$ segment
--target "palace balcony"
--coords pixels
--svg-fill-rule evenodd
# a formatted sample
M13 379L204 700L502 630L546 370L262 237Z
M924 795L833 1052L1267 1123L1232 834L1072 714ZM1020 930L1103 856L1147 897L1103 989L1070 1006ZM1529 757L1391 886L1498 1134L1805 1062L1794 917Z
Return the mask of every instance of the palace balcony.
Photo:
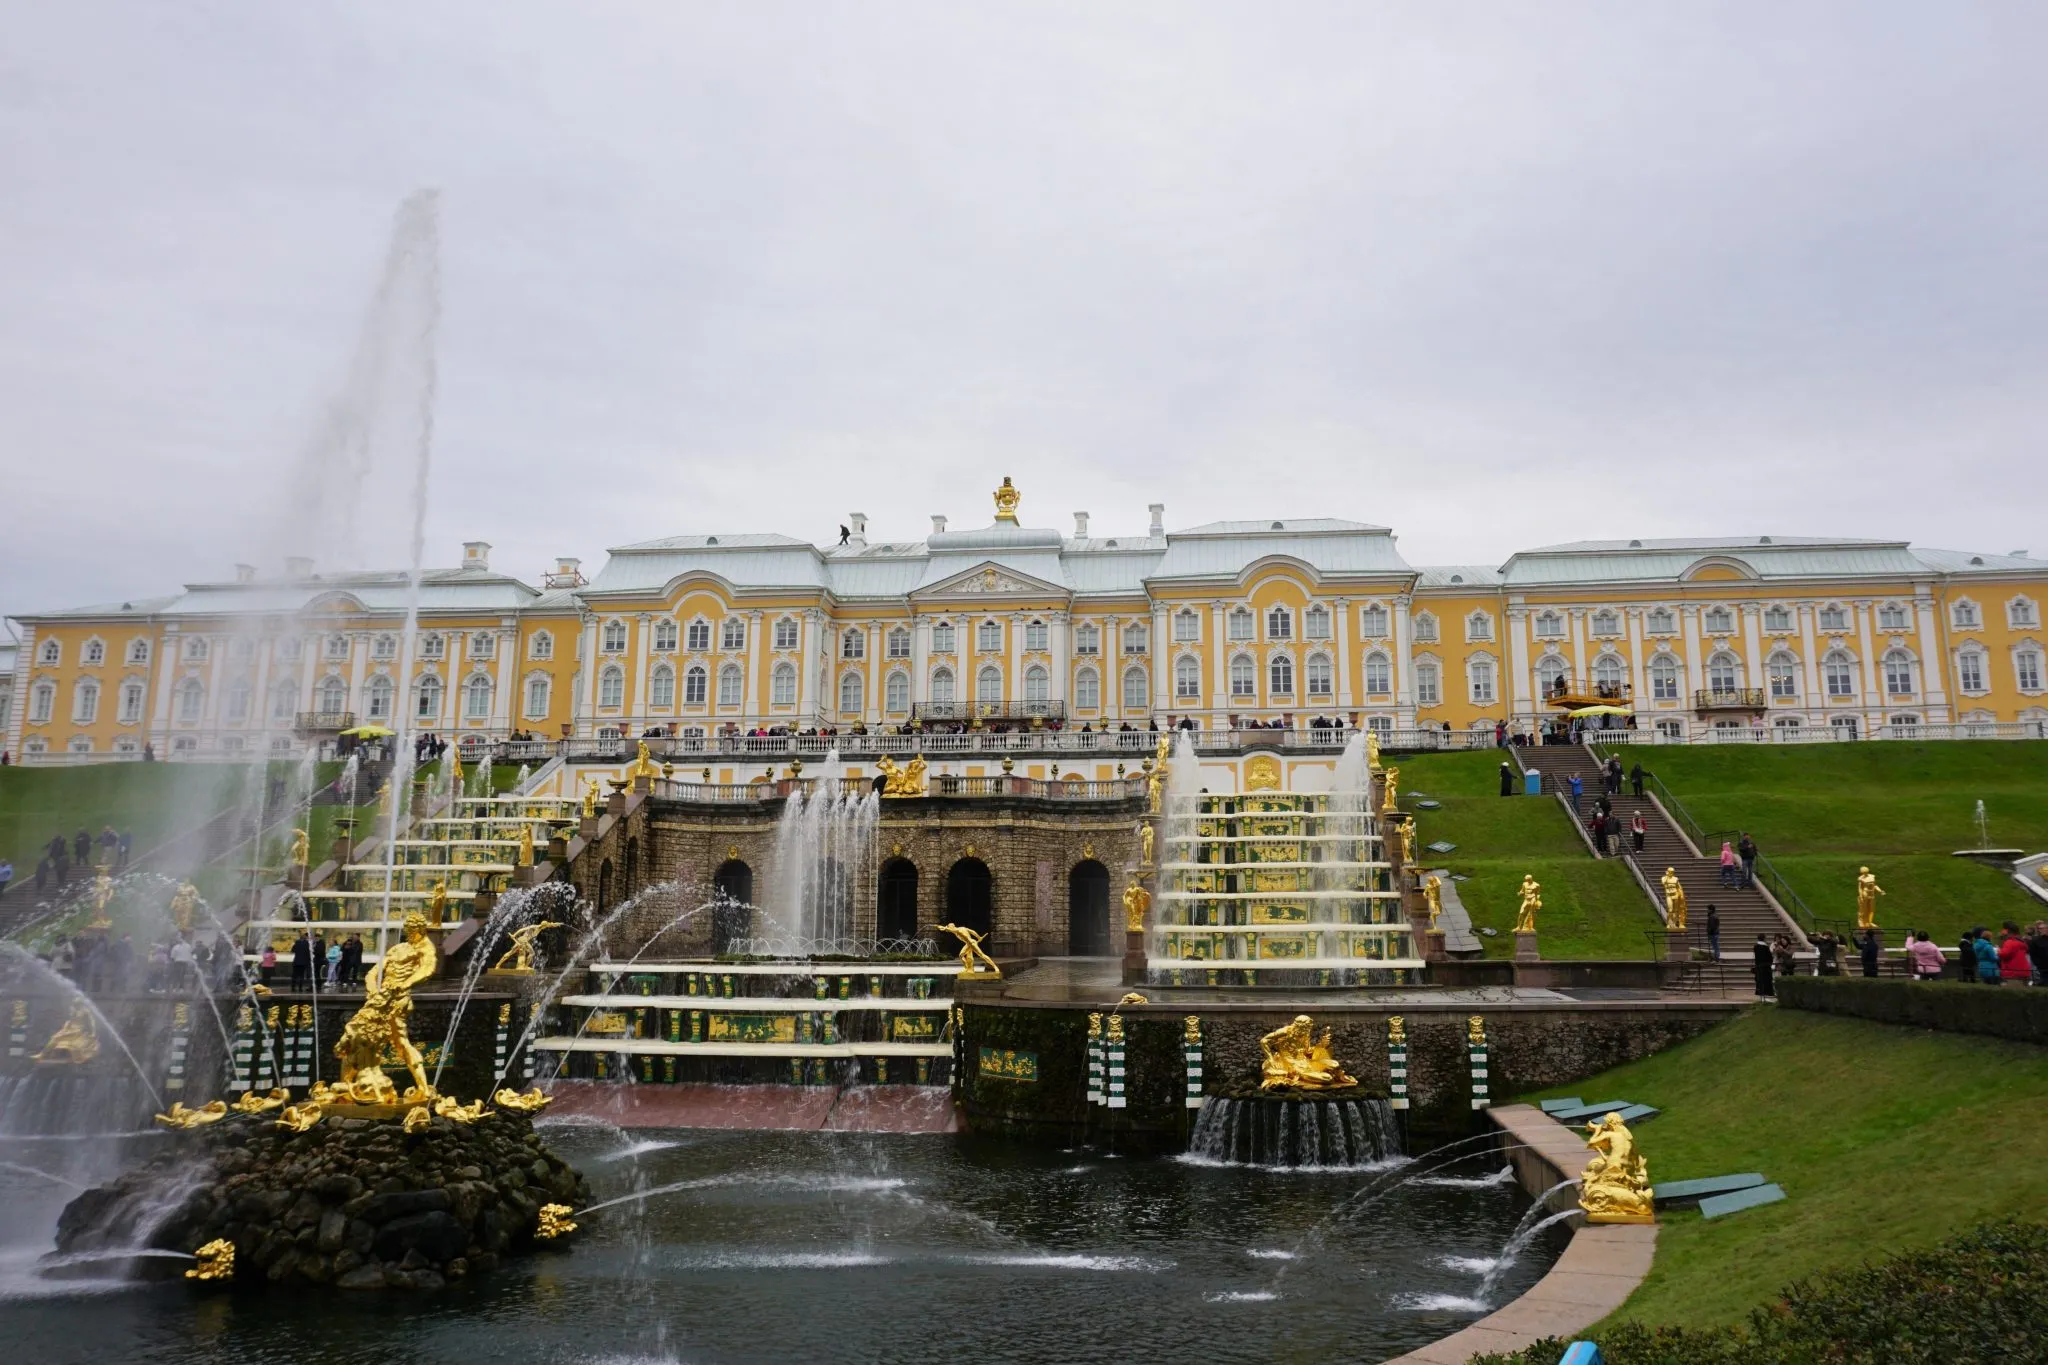
M967 723L977 719L983 723L1064 720L1066 710L1064 702L1046 701L1004 701L1000 702L916 703L912 709L912 722Z
M329 734L356 727L357 721L355 713L342 711L297 712L293 729L302 734Z
M1580 678L1560 677L1545 685L1542 698L1547 705L1568 709L1599 705L1632 706L1632 685L1624 681L1606 682Z
M1693 694L1696 712L1732 711L1763 712L1769 708L1764 689L1746 688L1700 689Z

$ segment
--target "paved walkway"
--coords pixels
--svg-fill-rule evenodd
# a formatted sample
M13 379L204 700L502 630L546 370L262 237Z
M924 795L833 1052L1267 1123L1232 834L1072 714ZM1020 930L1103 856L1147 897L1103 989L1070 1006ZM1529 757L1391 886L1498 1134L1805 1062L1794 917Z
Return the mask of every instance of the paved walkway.
M1437 926L1445 935L1445 951L1453 955L1482 952L1484 945L1473 929L1469 916L1458 893L1458 885L1447 868L1431 869L1426 875L1436 875L1440 880L1440 898L1442 909Z

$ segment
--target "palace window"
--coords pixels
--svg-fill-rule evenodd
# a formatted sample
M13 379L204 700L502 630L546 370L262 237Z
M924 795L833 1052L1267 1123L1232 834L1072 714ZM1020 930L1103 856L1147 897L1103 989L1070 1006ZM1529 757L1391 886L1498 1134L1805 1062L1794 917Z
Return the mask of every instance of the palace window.
M1466 618L1466 637L1468 641L1490 641L1493 637L1493 621L1490 615L1481 611L1475 611Z
M1726 635L1734 631L1734 615L1727 607L1714 607L1707 610L1702 616L1703 628L1709 635Z
M187 637L183 643L183 658L185 662L192 663L204 662L209 658L210 650L208 641L202 637ZM345 659L348 653L348 645L345 637L331 637L329 649L332 656L335 643L340 645L339 657Z
M322 680L314 692L318 712L323 715L334 716L342 714L346 709L348 688L346 682L339 677L330 676ZM198 719L196 713L189 719ZM189 685L197 680L188 680Z
M1312 640L1328 640L1331 635L1331 618L1329 610L1321 605L1313 605L1304 613L1304 638Z
M1077 655L1092 656L1100 653L1100 631L1094 624L1084 624L1075 631L1075 651Z
M885 682L885 707L891 714L900 714L908 711L910 691L908 675L899 669L890 673Z
M1848 619L1846 610L1838 605L1826 605L1819 611L1819 626L1822 631L1841 632L1848 630Z
M1413 672L1417 706L1434 706L1440 704L1440 672L1438 664L1432 661L1422 661L1415 664Z
M105 655L104 643L96 638L88 641L84 647L82 663L89 666L96 666L104 663Z
M1968 601L1958 601L1951 608L1953 626L1958 629L1974 629L1980 626L1980 617L1976 603Z
M793 650L798 648L799 634L798 622L794 618L783 617L774 622L773 647L777 650Z
M1979 650L1965 650L1956 657L1959 690L1970 693L1980 693L1986 690L1984 682L1985 674L1985 657Z
M2033 628L2038 624L2038 615L2034 601L2019 597L2008 604L2008 619L2010 627L2018 629Z
M1537 638L1562 638L1565 634L1565 621L1561 615L1552 611L1545 611L1537 615L1534 622L1534 632Z
M1031 620L1025 627L1024 650L1043 653L1049 650L1049 628L1043 620Z
M1560 691L1567 672L1565 662L1559 655L1551 654L1540 659L1535 666L1535 674L1539 695L1545 697Z
M1594 663L1592 675L1596 688L1604 689L1604 695L1617 696L1625 675L1625 665L1621 658L1613 654L1603 654Z
M616 665L607 665L600 672L598 686L598 705L602 708L618 708L623 705L625 676L623 669ZM673 673L666 667L657 670L657 677L668 680L672 696Z
M554 643L552 634L542 629L529 638L529 659L540 661L551 660L553 656Z
M54 684L46 680L37 682L31 690L28 720L32 723L40 724L49 722L53 713L56 689Z
M858 660L865 657L865 631L858 627L846 627L841 638L841 658L848 660Z
M438 633L430 633L421 637L420 650L422 659L441 659L445 653L445 638ZM293 659L298 657L297 640L286 642L290 647L286 657Z
M603 653L622 653L627 649L628 631L626 623L620 620L611 620L604 623L600 632L600 648ZM671 622L670 648L673 648L673 630Z
M839 684L839 709L843 714L858 714L862 708L863 686L862 676L857 672L849 671L842 675Z
M1000 704L1003 700L1003 685L1001 671L992 665L981 669L977 677L977 704Z
M1239 655L1232 658L1229 667L1230 692L1233 697L1250 698L1256 696L1256 676L1254 664L1249 656Z
M145 664L149 661L150 653L150 643L145 639L137 638L130 642L127 652L127 662L132 665L139 664Z
M980 622L977 628L976 648L978 652L985 653L999 652L1003 646L1003 631L1000 622L990 619Z
M1652 658L1649 667L1649 673L1653 700L1663 701L1676 700L1679 695L1679 679L1680 669L1678 661L1670 654L1660 654Z
M886 656L891 659L908 659L911 654L911 634L908 629L901 627L890 629L886 638Z
M1230 641L1247 641L1254 638L1254 618L1251 612L1243 607L1237 607L1229 614L1227 622L1227 636Z
M439 676L425 675L419 679L416 689L416 719L432 722L438 721L442 708L443 684Z
M1652 635L1669 635L1675 633L1675 616L1669 608L1658 607L1648 612L1645 617L1645 630Z
M952 653L955 649L955 628L950 622L938 621L933 624L931 631L932 649L935 653Z
M1266 612L1266 632L1268 640L1283 641L1292 639L1292 612L1283 605L1276 605Z
M728 664L721 668L719 675L718 704L722 707L735 707L743 704L744 686L742 669L734 664Z
M1269 661L1269 693L1278 696L1292 696L1294 691L1294 667L1292 659L1284 654L1274 654Z
M1028 703L1045 703L1049 698L1049 672L1042 666L1035 664L1026 669L1024 676L1024 700Z
M496 640L494 635L484 632L477 632L470 639L470 652L474 659L489 659L494 657Z
M1315 654L1306 661L1305 672L1307 693L1309 697L1327 699L1334 694L1333 670L1330 659L1326 655ZM1369 657L1367 665L1368 681L1371 677L1372 663Z
M796 702L797 676L795 668L786 661L777 665L771 675L771 704L778 706L791 706Z
M230 659L237 664L246 664L253 659L255 651L255 642L248 637L239 635L232 638L230 644ZM83 662L96 663L100 660L91 656L96 642L89 642L86 649L87 657Z
M955 703L956 695L954 675L950 669L941 668L934 671L931 680L931 698L934 706L951 706Z
M1200 618L1198 613L1192 609L1183 609L1174 615L1173 638L1176 643L1192 643L1200 640Z
M373 660L388 661L396 659L398 652L398 642L395 636L388 634L380 634L374 638L371 653Z
M81 735L73 737L68 743L67 748L69 752L77 754L91 753L93 749L93 744L90 737ZM240 748L240 740L223 741L223 749Z
M673 619L661 618L654 622L652 632L652 649L657 652L666 653L673 652L677 647L679 632L677 623ZM619 627L617 651L625 649L624 626L622 622L612 622L605 629L608 634L614 625ZM607 642L602 647L608 651L614 648Z
M465 713L467 718L473 720L487 720L491 714L493 695L493 685L489 675L480 673L471 676L465 685Z
M55 639L48 639L42 643L38 650L37 661L40 665L55 666L61 662L61 646L59 641Z
M1370 640L1386 638L1389 633L1390 613L1385 605L1374 603L1363 607L1360 616L1360 628L1361 638ZM1431 617L1432 627L1435 619Z
M2021 691L2034 692L2042 691L2042 654L2031 646L2016 650L2013 656L2017 686Z
M1915 691L1912 656L1904 649L1892 649L1884 655L1882 661L1887 693L1894 696L1910 695Z
M142 716L145 696L145 685L138 681L129 681L122 686L119 695L118 720L124 723L132 723L139 722ZM289 716L289 706L285 712Z
M1199 663L1194 657L1184 656L1176 661L1174 671L1176 699L1180 701L1199 702L1201 694Z
M1908 627L1908 615L1905 607L1896 603L1887 603L1880 607L1878 614L1878 625L1880 630L1891 632L1905 631Z
M721 649L729 651L743 650L746 646L747 632L747 624L743 618L733 617L724 620L721 627Z
M96 722L100 691L98 682L85 678L76 684L74 690L74 724L90 724Z
M1594 612L1590 619L1590 632L1597 637L1610 637L1619 635L1621 631L1620 617L1618 613L1610 609L1602 609Z
M1707 665L1707 685L1710 692L1718 694L1729 694L1738 691L1740 680L1740 660L1732 653L1722 651L1710 656Z
M1786 606L1774 605L1767 608L1763 615L1764 630L1772 633L1782 634L1790 632L1793 628L1792 612Z
M1495 688L1494 667L1492 661L1485 659L1474 659L1467 664L1471 703L1479 705L1492 705L1495 699Z
M1391 658L1383 652L1375 650L1366 656L1364 662L1364 680L1366 693L1371 696L1384 696L1392 693Z
M1855 696L1855 668L1853 659L1843 650L1832 650L1823 657L1823 671L1824 689L1829 698L1836 700Z
M710 621L701 618L690 621L685 633L686 651L692 653L702 653L710 651L712 635Z
M1412 621L1413 639L1419 643L1436 643L1439 638L1438 620L1433 613L1424 612L1415 616Z
M1775 699L1795 699L1799 696L1798 677L1799 666L1796 658L1789 651L1780 650L1772 653L1767 660L1770 695Z
M548 714L551 688L549 675L542 673L537 673L530 676L526 681L524 713L527 719L544 719Z
M1142 655L1148 653L1150 636L1150 625L1140 622L1128 625L1123 632L1123 652L1127 655Z
M691 664L686 669L684 675L684 705L692 707L704 706L708 699L709 671L703 664Z
M1093 668L1081 668L1075 676L1075 705L1078 710L1095 712L1100 706L1100 683L1099 676Z
M1145 668L1133 666L1123 673L1123 710L1127 713L1142 711L1148 707L1148 678Z

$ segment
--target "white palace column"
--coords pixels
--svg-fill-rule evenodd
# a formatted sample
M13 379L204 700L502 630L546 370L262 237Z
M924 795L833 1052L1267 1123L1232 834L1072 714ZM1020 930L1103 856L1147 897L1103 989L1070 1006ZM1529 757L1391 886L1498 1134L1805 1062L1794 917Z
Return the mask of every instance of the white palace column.
M621 711L621 722L631 725L636 734L643 731L651 720L649 701L653 659L652 636L654 621L652 613L642 612L635 616L630 636L632 653L629 659L617 660L627 673L631 690ZM676 680L677 698L681 696L681 677L679 672Z
M1704 688L1702 649L1699 621L1699 608L1695 605L1682 605L1680 611L1686 656L1686 672L1687 682L1682 701L1689 708L1697 693Z
M1631 684L1635 707L1640 711L1652 711L1647 675L1647 651L1643 628L1643 613L1641 607L1631 606L1624 610L1623 615L1629 652Z
M1209 682L1205 689L1205 697L1211 718L1220 720L1232 705L1227 666L1229 643L1226 638L1226 622L1227 602L1212 599L1209 638L1211 645L1211 665Z
M1747 680L1745 687L1767 691L1768 685L1761 631L1761 606L1747 601L1740 606L1742 622Z
M1350 598L1339 597L1332 600L1333 627L1331 644L1335 655L1334 703L1338 710L1350 711L1358 708L1359 700L1355 690L1354 643L1351 620L1354 604Z
M1023 635L1029 616L1025 613L1013 610L1005 615L1006 650L1005 703L1021 704L1024 698L1022 671L1022 655Z
M1918 630L1918 652L1920 659L1920 689L1929 713L1924 718L1931 723L1938 723L1952 720L1946 688L1949 664L1941 650L1931 589L1927 584L1917 586L1915 608Z
M365 699L364 686L366 681L367 657L370 651L370 641L368 636L360 633L351 633L346 636L349 642L349 654L348 669L350 707L345 709L353 710L361 723ZM217 656L225 654L226 650L217 648L212 652Z
M931 619L922 615L913 615L911 622L912 639L910 664L911 678L910 693L913 709L930 701L929 691Z
M576 702L576 714L571 718L577 732L583 734L588 726L593 733L596 714L596 680L599 669L597 617L587 610L583 615L578 647L578 690L580 694ZM455 676L451 664L450 677Z
M500 735L508 735L513 727L520 707L518 680L520 660L519 638L515 618L504 618L496 632L497 678L493 723Z
M760 672L771 653L763 639L763 611L756 609L747 612L747 628L746 649L740 661L744 674L744 682L742 729L748 728L760 722L766 710L760 703Z
M1152 621L1148 666L1155 715L1163 718L1169 711L1173 703L1171 670L1172 644L1170 637L1167 605L1163 602L1154 602L1152 610Z
M1070 677L1072 664L1071 643L1072 616L1070 611L1060 610L1049 614L1048 625L1050 634L1051 672L1049 699L1064 710L1070 700Z
M1391 601L1394 699L1397 713L1394 724L1397 729L1414 729L1417 724L1413 683L1413 646L1411 621L1412 597L1406 593L1394 595Z
M1105 722L1118 722L1122 719L1121 704L1121 622L1114 616L1101 617L1101 689Z
M1872 631L1873 604L1866 600L1850 604L1858 639L1863 687L1862 701L1865 709L1866 738L1872 729L1883 722L1882 706L1885 699L1881 686L1875 655L1875 643Z
M1531 667L1526 606L1514 605L1505 609L1506 648L1502 651L1506 674L1500 694L1507 705L1511 728L1515 717L1534 717L1536 710L1531 690Z
M1802 604L1796 608L1801 635L1803 684L1802 699L1810 717L1818 723L1824 720L1822 712L1827 700L1822 690L1823 684L1820 659L1821 647L1816 636L1816 607L1811 604Z

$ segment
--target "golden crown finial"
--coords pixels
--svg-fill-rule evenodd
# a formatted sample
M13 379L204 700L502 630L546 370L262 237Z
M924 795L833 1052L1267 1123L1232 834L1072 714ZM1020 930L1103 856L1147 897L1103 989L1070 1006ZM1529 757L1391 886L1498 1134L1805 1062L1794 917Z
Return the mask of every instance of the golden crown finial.
M1001 485L993 494L996 508L995 519L997 523L1018 524L1016 510L1021 498L1021 493L1013 484L1010 476L1004 476Z

